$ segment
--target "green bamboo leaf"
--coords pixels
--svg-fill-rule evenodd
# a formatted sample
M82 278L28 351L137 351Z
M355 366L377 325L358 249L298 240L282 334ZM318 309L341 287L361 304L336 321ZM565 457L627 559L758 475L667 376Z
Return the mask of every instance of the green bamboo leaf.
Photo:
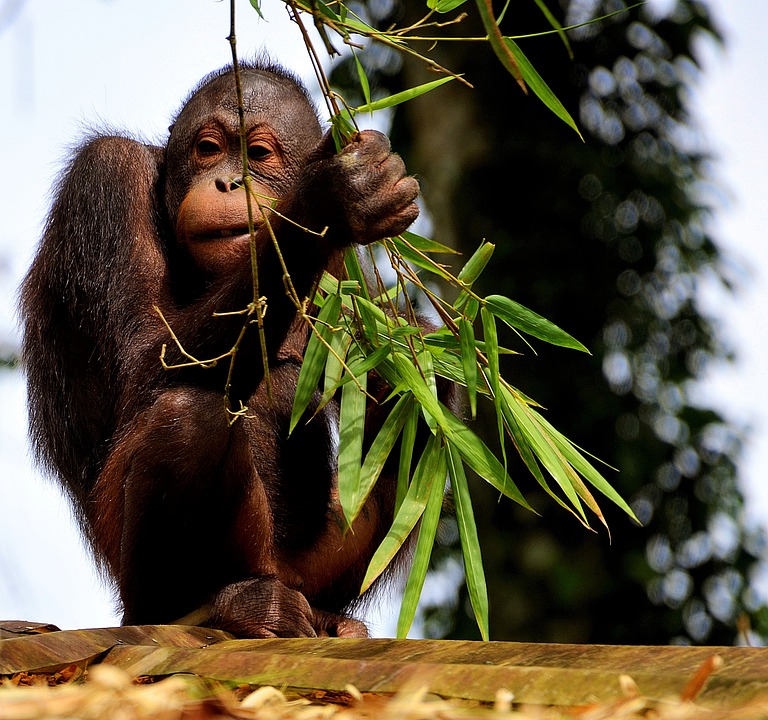
M422 517L412 563L402 598L396 633L398 638L406 638L413 621L427 572L441 512L447 474L447 465L445 448L437 441L434 452L436 456L434 474L431 481L431 487L424 512Z
M487 40L496 56L503 66L516 80L525 93L527 90L515 57L508 47L504 44L502 35L498 26L498 22L493 13L492 0L475 0L477 9L487 35Z
M474 420L476 416L477 396L477 357L475 346L474 330L471 322L464 317L460 317L458 323L460 339L460 344L463 372L468 394L471 416Z
M370 87L369 82L361 62L360 61L357 54L353 48L353 56L355 63L360 84L366 104L370 104L371 102Z
M500 492L529 510L534 511L524 498L504 468L495 456L480 438L448 409L441 405L443 411L440 420L440 426L446 436L446 441L458 451L465 463L481 477L487 481Z
M289 434L293 430L306 410L312 398L317 390L319 381L325 366L328 350L326 343L330 341L332 333L329 326L336 323L341 309L341 297L337 295L331 295L326 298L308 343L297 382L289 428Z
M436 475L438 460L436 450L439 446L439 439L431 434L414 473L412 482L387 534L374 554L366 573L361 589L362 594L389 565L405 542L424 512Z
M524 80L531 89L548 108L575 131L583 141L583 137L572 117L539 74L516 43L510 37L503 37L504 43L514 57Z
M350 382L353 382L353 378L377 368L388 358L391 351L390 347L386 346L381 346L369 355L364 355L362 350L359 346L355 348L357 353L353 359L348 360L347 365L353 373L344 373L337 383L326 388L319 406L324 406L339 388ZM347 335L351 342L351 337Z
M473 321L477 315L476 299L467 291L481 274L490 260L495 248L494 244L487 242L483 242L464 265L457 277L464 289L459 293L454 304L455 310L460 310L470 303L475 303L464 310L464 315L469 319Z
M324 391L323 401L326 395L332 396L333 392L339 387L344 369L344 361L351 346L353 339L349 333L345 332L337 332L332 336L325 366L324 382L323 393Z
M356 282L359 288L359 295L367 299L370 299L368 291L368 287L364 272L362 270L356 248L353 246L347 249L344 256L345 267L349 280Z
M428 0L427 4L429 8L439 13L447 13L464 4L468 0Z
M263 21L264 17L261 8L261 0L250 0L250 3L254 9L255 9L259 16Z
M574 512L551 488L547 482L526 435L522 430L511 409L509 395L502 388L502 409L506 426L512 440L518 452L528 469L546 493L562 507L569 512Z
M455 445L467 465L502 493L528 509L532 510L504 468L479 437L462 422L447 408L438 401L418 371L405 356L395 353L393 360L401 379L412 392L422 407L422 411L433 417L445 435L447 441Z
M422 335L425 344L430 347L445 349L455 351L461 354L461 340L456 338L455 334L446 328L442 328L438 331ZM498 350L499 355L519 355L519 352L500 346L499 345ZM474 346L481 352L486 353L486 345L484 341L478 340L474 340Z
M350 333L343 331L333 333L326 359L323 386L323 393L312 415L317 415L331 400L343 382L343 375L345 368L346 357L352 345L353 339Z
M351 510L356 503L356 499L360 493L360 481L367 398L365 391L367 380L367 374L357 377L357 382L348 382L342 389L339 419L338 487L339 499L345 518L351 517Z
M418 252L407 243L403 241L400 238L396 237L385 240L385 244L393 246L397 253L405 260L414 265L440 277L447 281L452 282L452 277L448 271L440 264L428 257Z
M391 356L399 375L405 385L414 395L421 406L426 418L430 416L440 425L443 414L443 410L434 393L410 359L404 355L397 352Z
M393 397L402 393L408 390L393 360L392 350L392 346L381 346L388 351L383 353L381 358L375 366L376 374L393 390L389 397ZM371 357L375 354L374 352Z
M341 281L329 272L323 271L318 284L319 290L322 290L322 293L316 291L312 298L313 304L321 307L329 296L341 294L342 285L349 285L349 281Z
M474 322L479 311L480 304L477 298L467 295L468 299L463 304L463 313L470 321ZM458 306L458 297L455 305Z
M541 426L535 421L538 417L537 413L515 397L507 389L503 388L508 405L536 456L564 493L580 521L589 528L588 522L578 494L574 486L575 471L566 461L555 445L551 436L542 431Z
M442 353L435 356L435 371L438 376L449 380L458 385L465 385L464 371L460 355L456 355L452 353ZM488 394L486 389L481 384L477 388L477 392L483 394Z
M367 453L360 469L359 482L355 492L348 496L342 506L348 525L351 526L362 508L374 484L380 475L395 443L401 432L409 414L413 397L409 394L404 394L390 411Z
M510 326L516 329L554 345L574 349L588 353L590 352L585 346L553 323L509 298L498 295L490 295L484 299L484 305L494 315Z
M426 238L411 231L404 231L401 235L402 239L414 248L424 253L460 254L457 250L432 239Z
M393 107L413 99L433 90L442 85L454 79L451 75L440 79L428 82L423 84L369 103L351 109L352 114L365 113Z
M351 116L348 111L344 110L342 112L331 117L331 130L333 139L337 150L349 144L357 131L356 127L352 121Z
M481 317L487 350L488 367L486 374L491 390L496 416L499 441L505 468L507 468L507 461L505 437L505 429L502 408L502 398L500 388L500 375L497 330L494 315L485 307L481 307Z
M434 370L433 355L427 350L418 354L416 358L417 366L423 377L428 388L436 401L438 396L436 378ZM436 432L438 424L436 418L430 414L426 412L425 419L432 432Z
M363 307L373 322L371 324L375 326L377 323L386 326L398 321L387 316L381 308L370 300L355 295L354 302Z
M324 271L319 282L320 289L328 295L339 294L343 296L353 294L359 294L359 284L355 281L346 280L340 281L335 277L326 271Z
M456 448L449 445L448 450L449 471L465 571L465 576L470 600L483 641L489 639L489 613L488 596L479 540L466 476L461 458Z
M361 321L361 327L365 340L373 346L379 346L379 322L382 321L386 328L386 318L379 308L369 301L359 296L353 296L353 302L356 313Z
M563 489L570 488L576 495L598 518L607 527L607 523L601 510L595 499L586 486L582 478L561 450L553 436L545 425L541 416L531 409L526 407L525 411L530 417L531 421L549 448L554 459L553 465L547 468ZM580 505L575 504L569 492L569 498L577 508L584 524L589 527Z
M458 278L464 286L469 287L474 283L484 270L491 258L495 249L495 245L489 242L483 242L468 260L463 267L458 276Z
M397 514L409 487L413 454L416 443L420 410L417 402L410 402L407 417L402 433L398 471L398 479L395 504L395 514Z
M322 0L311 0L311 10L319 12L320 14L337 23L341 22L341 17L335 12ZM303 9L308 11L310 8L305 7Z
M631 508L602 475L573 443L549 423L545 418L541 417L540 421L551 434L553 439L565 457L581 475L588 482L619 507L633 519L639 523L639 521Z

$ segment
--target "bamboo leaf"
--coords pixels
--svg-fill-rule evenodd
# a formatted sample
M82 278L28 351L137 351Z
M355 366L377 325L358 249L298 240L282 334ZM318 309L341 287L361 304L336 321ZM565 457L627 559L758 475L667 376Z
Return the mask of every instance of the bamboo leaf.
M471 416L474 420L476 416L477 396L477 356L475 346L474 330L471 322L465 318L461 317L458 321L463 372L468 394Z
M437 469L438 459L436 450L439 446L439 439L431 434L415 470L413 479L390 529L371 560L361 588L361 593L365 591L386 568L394 558L423 514L430 493Z
M365 298L370 299L368 291L368 287L365 275L360 265L359 259L356 248L353 246L347 249L344 256L345 267L349 280L354 281L358 284L359 290L359 295Z
M324 401L326 395L332 395L335 390L340 384L344 369L344 365L342 362L347 356L353 340L352 336L346 332L336 332L332 337L328 353L325 367L324 384Z
M439 13L447 13L464 4L468 0L428 0L427 4L429 8Z
M435 356L435 362L436 374L458 385L465 385L464 372L460 356L452 353L444 353ZM477 388L477 393L487 394L487 390L480 384Z
M494 315L512 327L554 345L573 349L588 353L588 349L582 344L550 321L516 302L506 297L498 295L490 295L484 299L485 307Z
M360 492L360 479L367 398L364 391L367 383L367 374L362 374L357 379L360 386L354 382L346 383L342 390L339 420L338 484L339 500L346 519L352 518L352 509ZM350 527L352 520L348 520Z
M374 346L379 346L379 319L384 317L379 308L360 296L353 296L353 302L356 313L360 320L360 324L364 338L369 343Z
M352 374L345 372L337 383L326 388L319 406L324 406L333 396L338 389L348 383L353 381L353 377L366 373L380 366L388 357L391 349L387 346L381 346L369 355L365 356L362 354L359 347L356 348L358 354L352 359L347 361L347 367L351 368ZM351 336L347 335L350 340L352 340Z
M487 35L487 39L493 51L505 69L513 76L520 86L523 91L527 93L527 89L515 56L504 42L495 17L493 13L492 0L476 0L476 5L481 19Z
M389 387L393 389L391 396L402 393L407 388L393 360L393 356L390 346L381 346L386 348L387 352L382 352L382 356L376 365L376 373ZM369 358L373 358L374 353Z
M557 457L566 470L567 478L574 490L582 501L588 506L607 528L607 524L599 506L582 479L583 474L575 465L583 467L580 461L585 462L597 475L600 481L608 487L610 487L604 479L581 455L578 450L571 442L552 427L538 412L525 408L532 422L539 431L548 444L552 446ZM624 503L623 507L631 514L631 510ZM612 493L619 497L612 488Z
M386 244L391 244L399 255L405 260L414 265L440 277L450 282L452 278L451 274L441 265L422 253L419 252L408 243L397 237L385 241Z
M577 475L572 467L567 463L549 435L543 432L540 425L536 421L537 414L505 388L503 388L507 403L531 446L534 453L563 491L581 522L589 528L589 525L578 495L574 487L573 478Z
M432 347L452 350L461 353L461 340L456 338L454 334L446 328L442 328L441 330L423 335L423 339L426 345ZM499 346L497 351L501 355L519 355L520 352ZM475 339L474 345L480 352L485 353L487 348L485 342L480 340Z
M412 401L411 393L401 396L390 412L376 436L367 453L360 469L359 482L355 492L350 494L342 505L347 522L351 526L362 508L374 484L380 475L394 445L402 430L408 416Z
M319 314L309 341L301 367L295 393L289 428L289 432L293 431L306 410L317 389L328 355L328 343L332 334L329 326L336 323L341 307L341 297L337 295L327 296Z
M479 437L447 408L442 406L443 411L440 418L440 424L448 443L454 446L468 466L504 495L510 498L529 510L533 511L509 476L506 470Z
M397 352L391 357L399 374L406 386L414 395L421 406L426 418L430 416L440 425L443 410L435 395L422 376L410 360L402 354Z
M460 282L466 287L470 287L477 279L486 267L492 256L495 249L495 245L488 242L483 242L468 260L465 264L457 277Z
M339 149L348 144L354 136L356 129L347 110L345 110L338 114L331 116L331 127L332 135L336 148Z
M464 265L457 278L464 288L459 294L454 303L454 308L459 311L467 305L470 306L464 311L464 315L469 319L473 321L477 313L476 300L468 291L472 284L476 281L487 265L495 249L495 245L488 242L483 242Z
M463 313L466 317L472 321L476 319L480 306L478 299L474 297L468 296L468 298L463 304Z
M420 410L417 402L410 402L409 409L405 424L403 428L398 471L398 479L395 506L395 515L398 512L409 486L413 453L416 442Z
M358 304L363 308L370 318L370 324L375 328L379 324L386 326L398 321L398 319L392 319L387 316L382 309L369 299L356 296L353 301Z
M510 37L504 37L503 40L505 45L514 57L524 80L531 89L548 108L575 131L583 141L583 137L572 117L536 70L516 43Z
M333 11L323 0L312 0L311 7L312 11L319 12L319 14L335 22L341 22L340 16Z
M506 393L502 390L502 410L504 414L505 424L515 446L528 469L547 494L563 508L570 512L574 512L570 506L550 488L543 474L527 437L520 427L509 405L509 400Z
M327 295L340 294L344 297L353 294L359 294L360 287L357 281L345 280L340 281L325 270L320 279L319 286ZM317 304L317 299L314 300Z
M565 457L582 476L588 482L619 507L633 519L639 523L638 519L630 507L626 502L574 444L542 417L540 421L548 430L551 434L553 439Z
M365 113L393 107L413 99L433 90L442 85L454 79L451 75L413 87L406 90L366 104L351 109L352 114Z
M489 613L488 596L479 540L466 476L460 455L456 449L449 445L448 450L449 472L452 488L465 572L465 576L470 600L483 641L489 639Z
M416 359L417 365L432 396L437 401L438 396L436 379L434 370L433 355L427 350L418 354ZM425 419L432 432L435 433L438 425L436 418L429 413L425 413Z
M371 101L370 88L369 82L361 62L358 57L357 53L353 50L353 56L355 63L360 84L366 104L370 104Z
M435 438L433 454L437 457L432 461L435 465L434 474L431 480L431 487L419 529L413 560L404 591L397 626L397 638L406 638L413 621L429 565L429 561L434 543L442 507L447 471L446 453L439 438Z
M260 18L263 20L264 18L261 8L261 0L250 0L250 2L251 6L255 9Z
M502 408L502 399L500 389L500 374L497 332L494 315L485 307L481 307L481 314L484 336L487 348L488 367L486 375L490 385L496 416L499 441L505 468L507 467L507 461L505 437L505 429Z
M424 253L460 254L457 250L434 240L417 234L411 231L404 231L401 235L402 239L414 248Z

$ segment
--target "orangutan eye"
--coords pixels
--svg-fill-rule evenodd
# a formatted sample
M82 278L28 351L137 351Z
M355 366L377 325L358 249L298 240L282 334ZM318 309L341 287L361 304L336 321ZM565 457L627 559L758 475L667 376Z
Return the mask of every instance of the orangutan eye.
M265 158L271 154L271 149L265 145L257 144L248 146L248 155L249 159L254 160L261 160Z
M221 146L216 142L210 139L203 139L197 142L197 150L200 155L205 156L210 156L215 155L221 152Z

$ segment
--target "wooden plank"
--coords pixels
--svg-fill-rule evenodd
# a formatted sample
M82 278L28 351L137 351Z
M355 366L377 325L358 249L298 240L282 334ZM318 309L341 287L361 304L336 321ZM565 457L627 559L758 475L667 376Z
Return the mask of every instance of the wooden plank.
M165 675L183 671L236 683L341 690L350 683L363 692L396 692L423 686L433 693L447 697L493 701L499 688L511 691L518 703L576 705L610 701L622 697L619 676L628 674L637 683L641 694L655 701L679 695L705 661L717 654L725 664L710 680L698 699L705 705L716 706L768 695L768 650L751 648L594 646L492 642L365 640L269 640L225 641L201 650L189 649L114 648L105 659L135 675Z
M605 672L572 670L565 668L505 667L489 665L453 665L426 663L401 663L382 660L350 660L331 658L313 658L309 656L230 651L218 652L120 647L110 651L106 661L117 665L132 675L166 675L181 672L190 672L197 675L238 684L267 685L297 689L318 689L341 691L350 684L362 692L389 693L415 691L420 688L444 697L469 699L492 702L500 688L510 690L516 702L531 704L577 705L614 699L621 697L617 675ZM670 695L677 689L668 677L663 689L663 695Z
M169 646L174 648L201 647L226 639L231 639L232 635L216 630L183 626L127 626L115 628L50 632L42 634L20 635L0 640L0 675L11 675L22 672L57 670L72 664L87 665L116 645L124 644L157 647Z
M0 674L49 671L75 664L83 665L102 661L117 665L134 677L189 673L230 683L338 691L352 683L359 691L392 693L425 688L436 695L492 702L501 688L510 691L518 703L570 706L610 702L621 698L620 676L628 675L637 683L640 694L654 701L679 696L704 662L716 655L723 659L723 666L712 676L696 700L705 706L718 707L768 697L768 649L717 647L642 647L416 640L291 639L235 640L223 632L189 627L151 626L57 632L0 639Z

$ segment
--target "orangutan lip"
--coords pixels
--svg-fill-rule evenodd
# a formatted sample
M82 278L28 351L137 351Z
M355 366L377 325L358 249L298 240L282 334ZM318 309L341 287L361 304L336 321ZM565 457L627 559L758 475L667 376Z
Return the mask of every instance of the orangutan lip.
M198 236L200 240L207 241L212 241L224 239L236 238L249 235L249 231L247 227L240 227L238 228L223 228L210 233L205 233Z

